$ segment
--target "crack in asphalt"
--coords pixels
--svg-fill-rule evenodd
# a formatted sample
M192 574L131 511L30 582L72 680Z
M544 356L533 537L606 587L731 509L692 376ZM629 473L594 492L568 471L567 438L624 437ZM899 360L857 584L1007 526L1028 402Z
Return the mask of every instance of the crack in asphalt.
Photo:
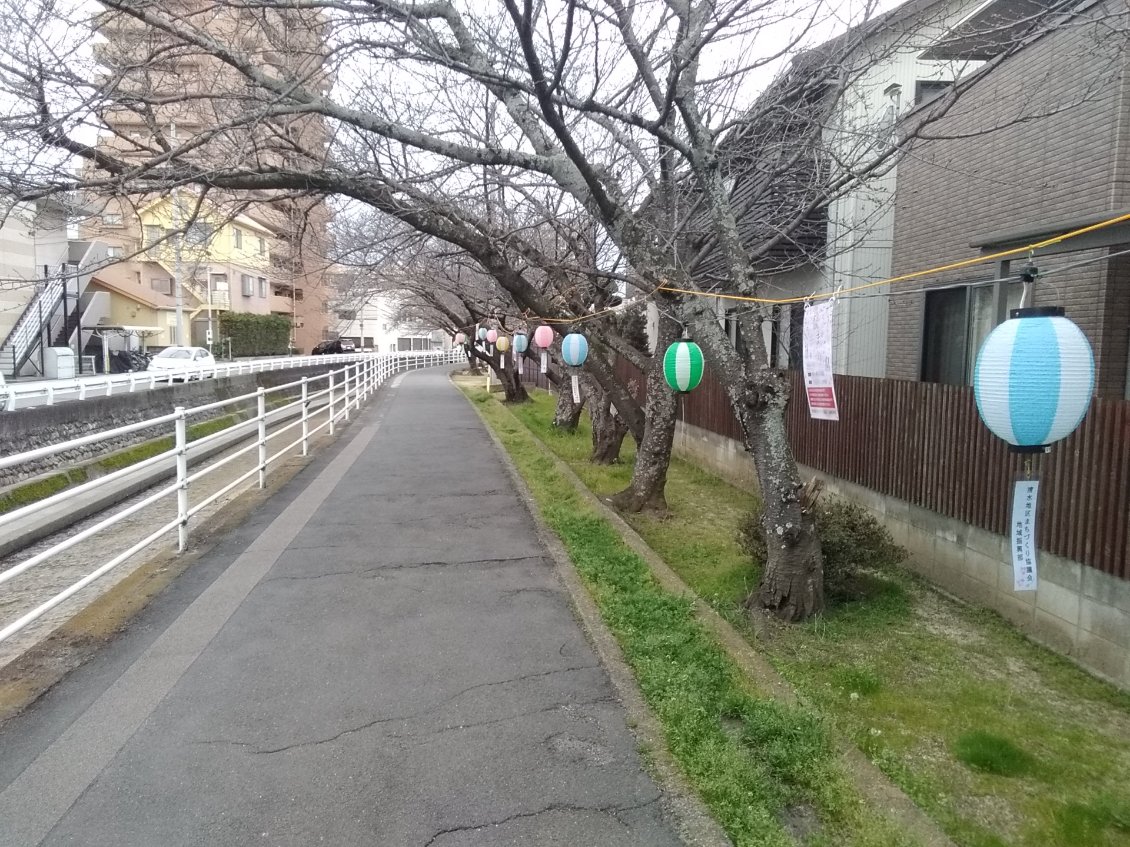
M537 817L554 811L577 812L594 812L607 815L627 829L627 824L618 816L622 813L645 808L660 801L660 795L648 801L628 806L613 805L601 806L589 806L565 803L551 803L535 811L516 813L501 819L457 826L437 831L421 847L431 847L441 838L448 835L495 826L502 826L514 821Z
M410 739L424 739L456 731L475 728L504 723L521 718L573 708L607 703L614 704L620 702L614 697L608 695L588 700L556 703L543 707L513 714L503 717L445 727L439 729L417 733L410 732L401 734L393 733L384 737L397 740Z
M375 719L356 726L347 728L325 738L297 742L276 748L251 750L253 755L272 755L302 748L318 746L331 743L345 736L365 731L379 725L396 721L416 719L442 708L474 690L566 673L599 668L598 662L571 667L522 675L508 679L476 684L463 689L436 703L418 712ZM196 743L226 744L231 746L248 747L255 746L246 742L219 740L203 741Z

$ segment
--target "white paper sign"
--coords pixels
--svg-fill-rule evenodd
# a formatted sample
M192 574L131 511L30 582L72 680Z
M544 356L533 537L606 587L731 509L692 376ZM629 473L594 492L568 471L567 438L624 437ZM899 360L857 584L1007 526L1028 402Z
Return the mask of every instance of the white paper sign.
M1011 534L1014 577L1014 591L1036 590L1037 584L1036 521L1039 480L1023 480L1015 483L1013 501Z
M832 341L833 319L833 302L826 302L805 305L803 323L803 366L807 398L811 417L815 419L838 421L839 417L833 379L833 352Z
M517 370L519 375L523 375L523 362L524 356L521 354L516 354Z
M572 394L574 403L578 405L581 401L581 395L579 379L577 375L571 375Z

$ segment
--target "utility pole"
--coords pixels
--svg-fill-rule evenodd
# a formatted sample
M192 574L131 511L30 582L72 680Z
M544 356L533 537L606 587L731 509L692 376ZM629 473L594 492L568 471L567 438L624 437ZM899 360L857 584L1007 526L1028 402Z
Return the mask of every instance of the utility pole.
M174 185L173 194L174 259L175 313L176 317L175 338L175 345L184 346L184 306L183 301L181 257L182 248L180 202L180 195L179 188ZM170 144L175 147L177 140L177 133L175 121L171 121L170 126Z

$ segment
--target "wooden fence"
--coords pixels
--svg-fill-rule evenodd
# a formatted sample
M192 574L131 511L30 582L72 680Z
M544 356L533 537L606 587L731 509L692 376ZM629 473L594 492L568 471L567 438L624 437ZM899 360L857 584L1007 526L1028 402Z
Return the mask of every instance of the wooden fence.
M971 388L907 381L844 376L835 376L840 422L816 421L809 417L800 374L792 371L792 398L787 413L788 432L797 461L829 474L999 534L1008 535L1012 481L1023 475L1023 457L1014 454L979 421ZM1096 398L1081 426L1071 437L1054 445L1049 454L1034 457L1033 468L1041 480L1038 537L1040 548L1127 580L1130 575L1130 400ZM742 436L721 386L707 374L700 386L681 401L680 418L687 423L737 440ZM624 378L638 373L622 359L616 368Z

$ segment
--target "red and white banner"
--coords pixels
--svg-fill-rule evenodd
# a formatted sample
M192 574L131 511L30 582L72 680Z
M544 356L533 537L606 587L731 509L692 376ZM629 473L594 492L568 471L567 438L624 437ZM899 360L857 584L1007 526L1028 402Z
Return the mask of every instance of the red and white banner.
M807 398L811 417L815 419L838 421L839 417L833 379L833 301L805 305L803 324L803 366Z

